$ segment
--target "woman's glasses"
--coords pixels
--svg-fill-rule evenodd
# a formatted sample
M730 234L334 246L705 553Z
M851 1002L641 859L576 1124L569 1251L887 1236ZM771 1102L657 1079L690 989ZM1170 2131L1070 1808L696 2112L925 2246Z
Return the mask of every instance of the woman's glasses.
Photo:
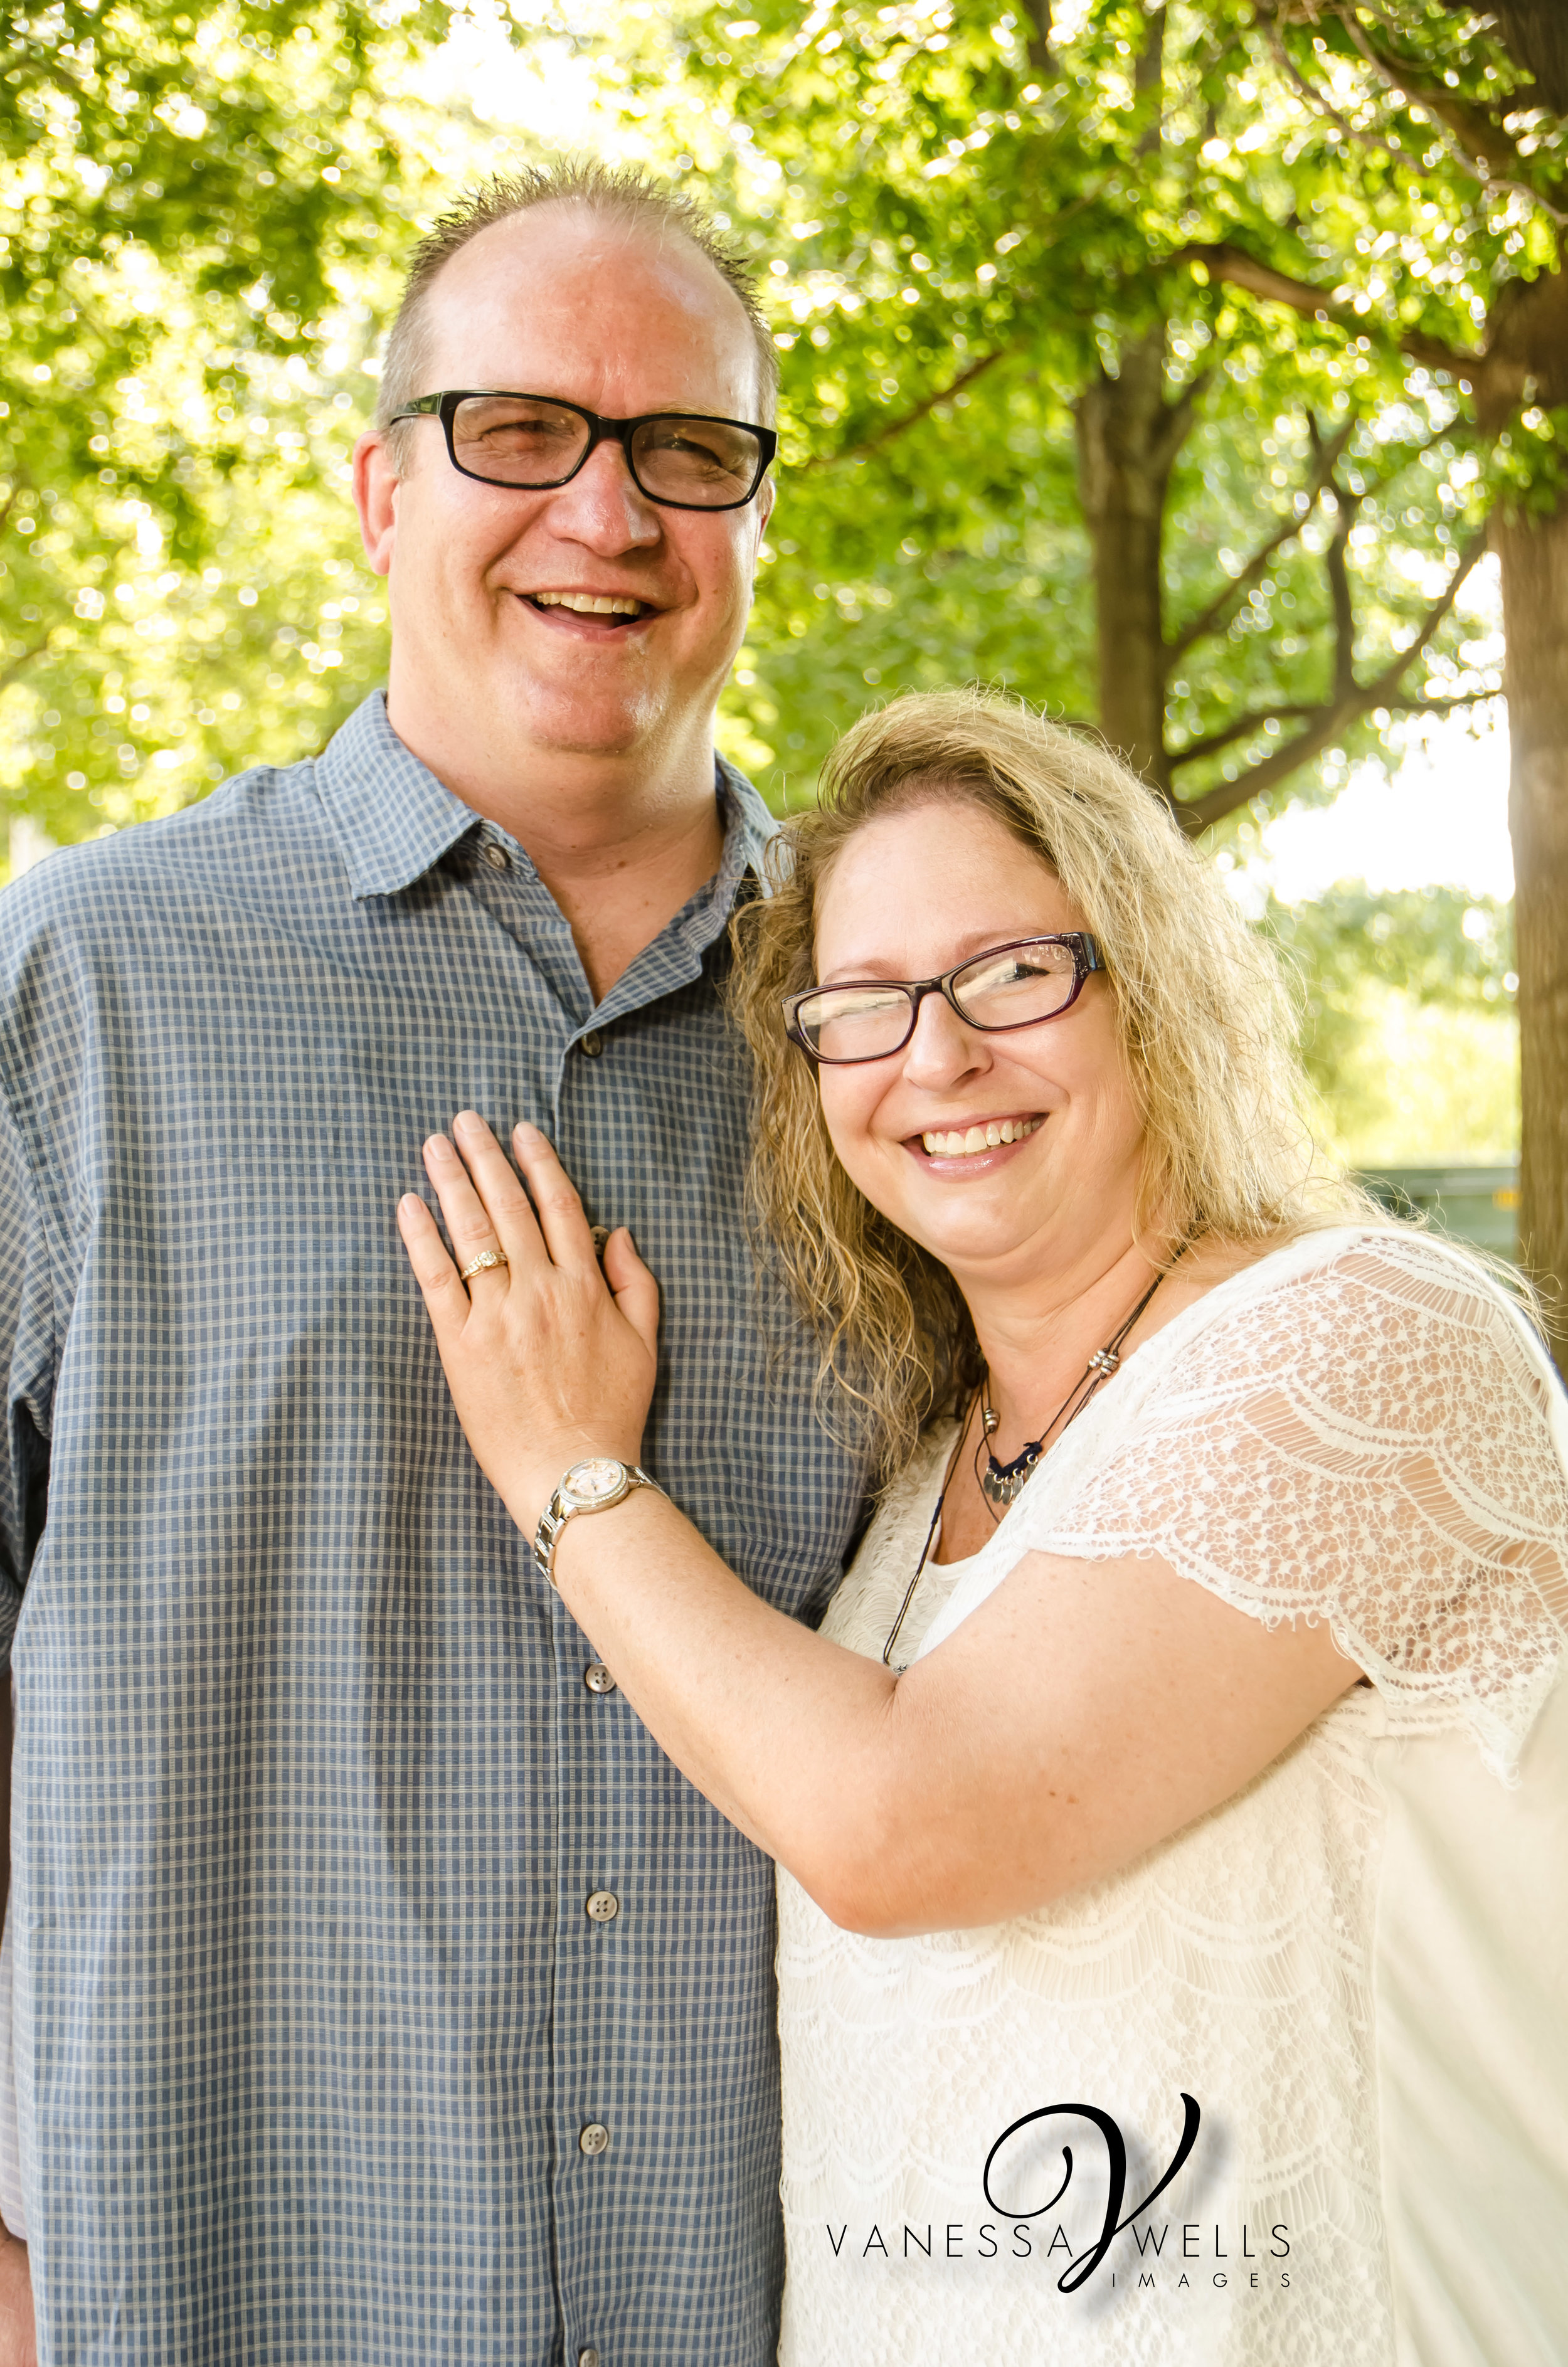
M902 1049L914 1035L921 1002L929 993L939 992L964 1023L983 1032L1006 1032L1060 1016L1076 1001L1089 974L1105 967L1094 938L1084 932L1024 939L982 952L938 977L921 981L867 980L812 987L782 999L788 1036L816 1062L837 1065L881 1059Z

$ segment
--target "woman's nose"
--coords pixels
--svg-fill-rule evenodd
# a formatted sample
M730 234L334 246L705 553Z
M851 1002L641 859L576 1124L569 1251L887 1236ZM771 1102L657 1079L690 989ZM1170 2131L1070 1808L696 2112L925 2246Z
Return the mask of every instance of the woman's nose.
M909 1082L926 1087L946 1085L989 1064L983 1035L968 1027L940 992L931 991L921 999L915 1028L903 1053L904 1073Z

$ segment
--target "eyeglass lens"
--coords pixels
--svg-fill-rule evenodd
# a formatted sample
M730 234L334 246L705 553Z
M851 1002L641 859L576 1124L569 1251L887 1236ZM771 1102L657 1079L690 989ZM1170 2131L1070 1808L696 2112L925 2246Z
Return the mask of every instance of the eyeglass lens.
M460 468L487 481L526 489L553 486L569 478L585 455L591 432L587 422L572 410L546 402L502 396L470 396L458 405L452 422L452 447ZM761 449L757 437L746 427L673 414L644 421L632 433L629 456L635 478L648 494L683 505L723 507L744 500L757 474Z
M995 1030L1028 1025L1054 1015L1074 998L1078 966L1071 945L1043 940L981 955L952 978L951 998L963 1017L981 1029ZM914 996L906 986L855 985L820 990L797 1006L796 1025L817 1058L829 1062L870 1059L900 1048L914 1030Z

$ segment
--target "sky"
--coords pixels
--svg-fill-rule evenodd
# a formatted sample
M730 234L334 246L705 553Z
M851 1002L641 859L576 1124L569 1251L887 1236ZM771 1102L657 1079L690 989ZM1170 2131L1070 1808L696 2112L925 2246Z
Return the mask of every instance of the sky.
M1378 764L1360 764L1334 805L1311 811L1294 805L1265 828L1259 847L1237 868L1257 892L1269 885L1288 903L1312 900L1343 878L1363 878L1374 893L1449 884L1474 894L1506 899L1513 893L1513 866L1507 824L1508 740L1500 703L1478 733L1458 719L1433 725L1409 745L1397 771L1387 775Z

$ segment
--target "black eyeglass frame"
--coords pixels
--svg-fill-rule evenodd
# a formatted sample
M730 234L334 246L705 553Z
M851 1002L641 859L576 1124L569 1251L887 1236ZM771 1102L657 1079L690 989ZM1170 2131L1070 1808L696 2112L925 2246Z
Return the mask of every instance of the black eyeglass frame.
M644 497L661 506L715 515L747 506L755 498L778 451L778 432L751 422L707 414L662 412L621 419L606 418L562 398L496 389L445 390L418 399L394 415L394 422L432 415L440 419L451 466L472 481L511 491L556 490L573 481L602 442L614 440L620 445L629 474ZM529 485L483 475L460 462L455 449L455 420L459 405L471 399L497 399L543 403L572 413L589 425L589 439L578 460L564 475ZM759 461L748 493L734 501L712 504L678 502L652 492L639 476L632 451L632 437L638 429L666 419L743 429L758 439Z
M937 977L916 982L874 979L838 980L826 989L818 983L781 998L788 1036L817 1065L859 1065L892 1057L905 1048L916 1028L921 1002L928 993L939 992L963 1025L984 1033L1003 1033L1047 1024L1063 1016L1078 1000L1090 973L1107 969L1095 938L1086 932L1041 934L983 949ZM1060 945L1073 950L1075 972L1071 992L1055 1011L1029 1019L996 1024L976 1022L961 1008L952 983L968 969L1000 954L1040 945ZM903 992L908 998L909 1024L900 1041L881 1051L846 1058L824 1056L809 1043L798 1017L801 1007L817 994L867 987Z

